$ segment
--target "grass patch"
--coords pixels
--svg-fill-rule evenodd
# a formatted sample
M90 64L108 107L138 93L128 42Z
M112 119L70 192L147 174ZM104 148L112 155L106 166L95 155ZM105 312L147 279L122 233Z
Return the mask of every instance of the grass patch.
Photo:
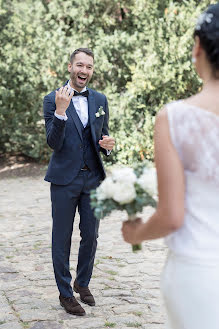
M41 246L41 242L36 242L34 245L34 249L36 250L40 248Z
M112 288L109 286L104 285L106 286L102 289L104 290L108 290Z
M136 322L137 323L133 323L129 322L130 323L126 323L127 327L140 328L142 325L141 324Z
M107 328L114 328L116 325L116 323L113 323L107 322L103 325Z
M101 261L99 260L98 259L94 265L95 266L99 265L100 263L101 265Z
M118 272L110 270L109 270L105 272L109 274L112 275L118 275Z
M142 312L138 311L134 311L136 312L133 312L133 314L140 317L141 315L142 317Z

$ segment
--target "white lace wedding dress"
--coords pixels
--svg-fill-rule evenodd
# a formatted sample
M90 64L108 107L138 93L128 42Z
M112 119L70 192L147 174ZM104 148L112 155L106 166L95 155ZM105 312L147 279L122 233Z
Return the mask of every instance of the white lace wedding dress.
M181 100L167 104L167 110L171 140L177 151L184 168L186 188L185 195L185 214L183 226L177 231L167 237L166 242L169 248L169 255L162 275L161 286L169 320L168 329L219 329L219 205L219 116L213 113L195 106L189 105Z

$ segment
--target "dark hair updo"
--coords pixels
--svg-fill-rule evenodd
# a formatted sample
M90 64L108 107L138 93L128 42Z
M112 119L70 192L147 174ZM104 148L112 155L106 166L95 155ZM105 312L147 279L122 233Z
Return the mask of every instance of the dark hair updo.
M205 50L210 63L212 66L215 77L219 79L219 3L209 6L205 12L200 16L195 29L194 36L199 36L201 45Z

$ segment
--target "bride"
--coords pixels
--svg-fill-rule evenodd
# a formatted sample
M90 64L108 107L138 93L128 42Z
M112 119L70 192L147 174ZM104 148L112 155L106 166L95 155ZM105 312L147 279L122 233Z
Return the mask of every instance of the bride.
M200 16L194 32L193 62L197 73L203 81L203 88L201 92L185 100L178 100L166 105L157 116L155 126L155 161L157 172L159 200L156 212L144 224L140 219L133 223L125 222L122 229L124 240L133 244L139 243L144 240L166 237L166 244L170 248L161 279L161 287L168 316L168 329L219 329L219 311L218 307L219 297L219 3L208 7L206 11Z

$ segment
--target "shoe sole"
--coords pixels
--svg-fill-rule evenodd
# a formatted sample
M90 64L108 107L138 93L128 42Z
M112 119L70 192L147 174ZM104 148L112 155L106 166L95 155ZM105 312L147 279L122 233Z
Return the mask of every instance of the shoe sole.
M86 315L86 311L85 313L76 313L66 310L63 304L60 302L60 305L64 308L66 312L72 315L79 316L85 316Z
M80 298L80 301L87 305L91 306L95 306L95 303L92 303L92 304L85 301ZM74 287L73 290L77 293L79 294L78 290Z
M85 301L83 301L80 297L80 301L87 305L91 306L95 306L95 303L92 304Z

